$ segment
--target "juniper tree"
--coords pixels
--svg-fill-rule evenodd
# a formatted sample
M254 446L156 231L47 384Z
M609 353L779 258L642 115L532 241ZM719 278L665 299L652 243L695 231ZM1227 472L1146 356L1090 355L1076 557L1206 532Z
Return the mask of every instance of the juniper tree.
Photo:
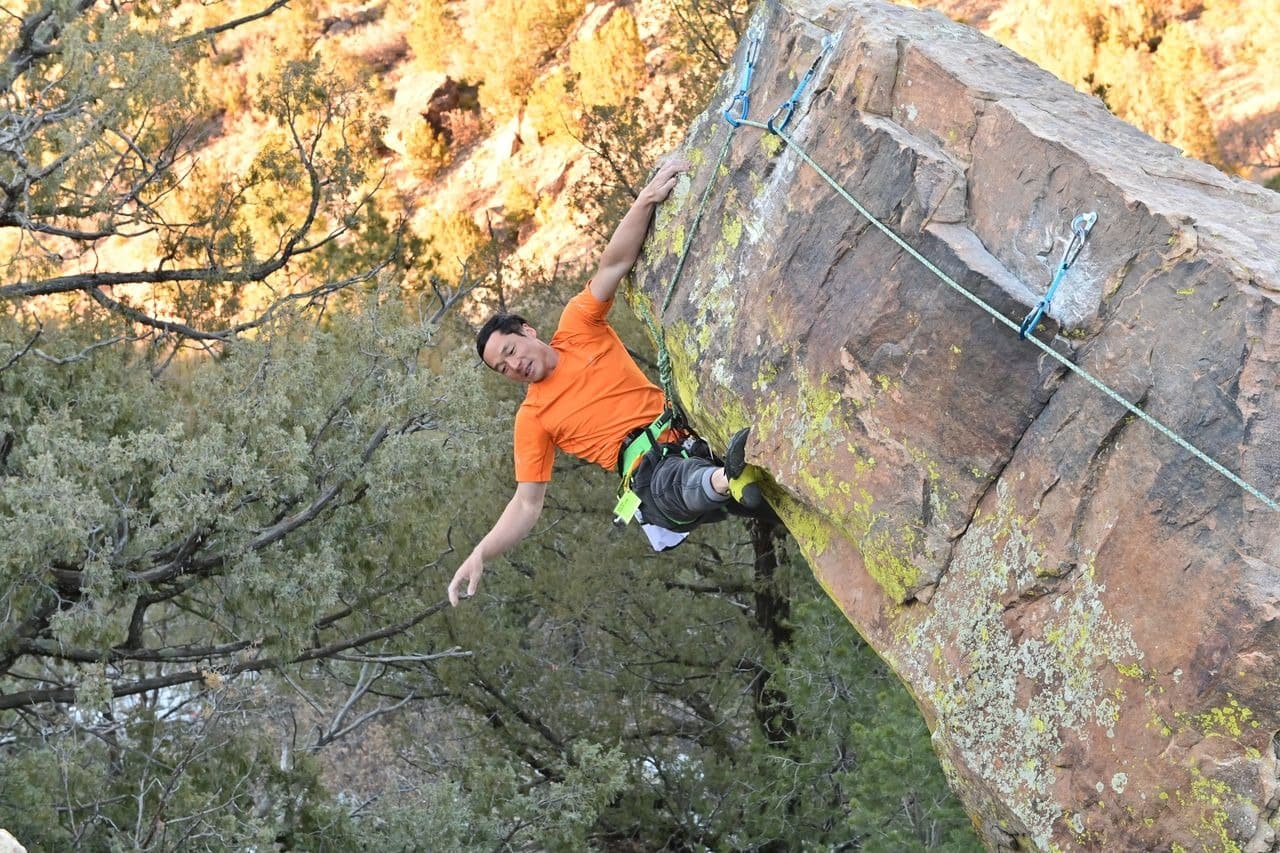
M218 142L221 117L206 104L198 78L212 38L272 15L280 2L193 31L180 26L182 8L52 2L18 9L18 23L0 32L0 233L4 261L0 300L0 731L6 765L31 771L6 777L0 821L14 825L26 800L56 804L57 811L31 843L57 847L61 831L77 845L167 847L212 833L210 846L254 844L254 833L296 824L272 792L273 741L263 723L272 704L245 686L328 663L328 678L344 696L323 732L331 735L414 697L382 687L406 661L388 659L387 647L438 609L440 596L425 592L444 539L410 548L421 501L438 500L438 484L420 476L447 456L451 465L467 465L471 451L442 436L441 424L476 398L464 375L451 385L424 368L436 325L468 285L441 281L419 301L404 284L415 245L375 203L380 180L375 143L380 126L360 87L313 60L288 63L255 81L253 107L262 128L244 159ZM248 726L199 726L227 712L222 691L233 689ZM206 770L220 756L267 756L222 780ZM450 652L426 640L410 648L420 658ZM242 732L230 741L210 732Z

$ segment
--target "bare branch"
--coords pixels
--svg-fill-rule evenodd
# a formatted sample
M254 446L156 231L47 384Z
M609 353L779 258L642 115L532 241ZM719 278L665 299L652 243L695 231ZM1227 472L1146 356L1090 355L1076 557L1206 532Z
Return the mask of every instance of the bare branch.
M442 652L431 654L391 655L335 655L337 659L354 662L387 663L422 663L446 658L469 657L474 653L455 646Z
M54 17L56 5L51 2L40 10L27 17L20 28L16 43L5 60L0 76L0 94L9 93L17 79L23 74L39 59L53 54L56 50L53 45L67 22ZM94 0L77 0L68 10L73 16L82 14L93 5Z
M59 357L52 356L39 349L35 349L34 353L42 359L56 365L64 365L84 361L95 350L122 342L135 342L149 337L149 335L133 336L125 336L121 335L105 340L96 342L84 348L79 352L71 356Z
M286 661L269 657L239 662L216 670L224 678L247 672L261 672L282 666L333 657L340 653L401 634L449 606L447 599L443 599L416 614L402 621L353 638L348 638L312 648ZM209 668L197 668L142 679L113 687L112 696L117 698L204 680L209 672ZM75 700L75 687L64 686L55 688L42 688L0 695L0 710L26 707L49 702L63 703ZM103 659L101 654L95 660Z
M270 5L255 13L205 29L199 32L181 38L172 43L174 48L184 47L195 42L207 39L219 34L269 16L279 9L288 5L289 0L276 0Z
M0 374L15 364L30 351L43 332L44 327L42 322L29 341L19 350L2 366L0 366Z
M367 694L371 686L382 676L382 671L377 675L369 676L369 663L362 667L360 677L349 696L328 727L320 731L311 749L315 751L335 741L356 730L371 719L393 712L417 697L412 691L399 701L392 705L380 705L376 708L361 715L344 726L344 722L357 702Z

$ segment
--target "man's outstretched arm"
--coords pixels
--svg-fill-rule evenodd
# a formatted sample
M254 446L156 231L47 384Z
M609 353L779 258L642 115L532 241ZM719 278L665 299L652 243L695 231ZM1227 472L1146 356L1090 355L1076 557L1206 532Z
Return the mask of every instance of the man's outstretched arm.
M676 183L679 174L690 169L690 162L683 158L671 158L661 164L655 176L642 190L615 230L601 258L598 269L590 284L593 295L602 302L612 300L622 280L630 271L640 254L655 207L669 196Z
M521 541L530 531L541 515L548 483L525 482L518 484L514 495L497 521L489 532L475 547L471 553L458 569L448 587L448 597L451 605L458 606L461 585L467 584L467 597L474 595L484 568L484 563L505 553Z

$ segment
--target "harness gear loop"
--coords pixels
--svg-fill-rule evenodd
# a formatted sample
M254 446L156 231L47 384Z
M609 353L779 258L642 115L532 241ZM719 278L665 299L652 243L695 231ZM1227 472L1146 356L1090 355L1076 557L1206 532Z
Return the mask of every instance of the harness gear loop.
M832 50L834 41L831 35L827 35L822 42L821 50L803 76L789 99L778 107L766 123L766 129L771 133L780 134L789 124L800 96L815 74L820 63ZM775 124L775 120L781 115L782 119L781 124Z
M740 89L735 95L728 108L723 112L723 116L729 124L736 128L747 118L750 102L749 89L755 62L758 57L762 37L757 33L751 39L746 55L745 67ZM731 114L740 103L741 107L740 115L736 117Z
M1077 215L1071 222L1072 237L1063 254L1051 283L1044 296L1032 311L1027 314L1019 329L1019 338L1025 340L1028 333L1035 329L1043 314L1047 311L1060 282L1079 254L1097 218L1096 211Z

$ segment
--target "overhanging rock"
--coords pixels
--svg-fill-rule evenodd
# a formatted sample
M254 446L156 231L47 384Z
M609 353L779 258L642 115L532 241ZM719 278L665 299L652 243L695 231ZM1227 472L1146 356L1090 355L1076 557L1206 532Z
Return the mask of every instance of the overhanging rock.
M733 130L721 115L741 83L746 41L708 112L692 126L685 147L697 168L663 207L630 297L637 312L661 306L686 237L693 245L663 322L681 399L698 429L721 444L740 425L755 425L749 456L772 476L770 494L825 589L912 690L928 722L948 775L990 845L1069 849L1277 848L1277 731L1280 727L1280 515L1006 328L871 226L783 141L749 125ZM1099 222L1059 290L1040 338L1260 490L1271 502L1280 497L1280 260L1280 196L1190 160L1110 116L1103 107L981 35L930 13L871 2L824 4L794 1L761 5L748 33L762 37L751 86L752 119L761 120L786 100L829 36L830 46L786 132L859 201L947 275L1016 324L1046 291L1077 212L1096 211ZM730 133L722 169L713 168Z

